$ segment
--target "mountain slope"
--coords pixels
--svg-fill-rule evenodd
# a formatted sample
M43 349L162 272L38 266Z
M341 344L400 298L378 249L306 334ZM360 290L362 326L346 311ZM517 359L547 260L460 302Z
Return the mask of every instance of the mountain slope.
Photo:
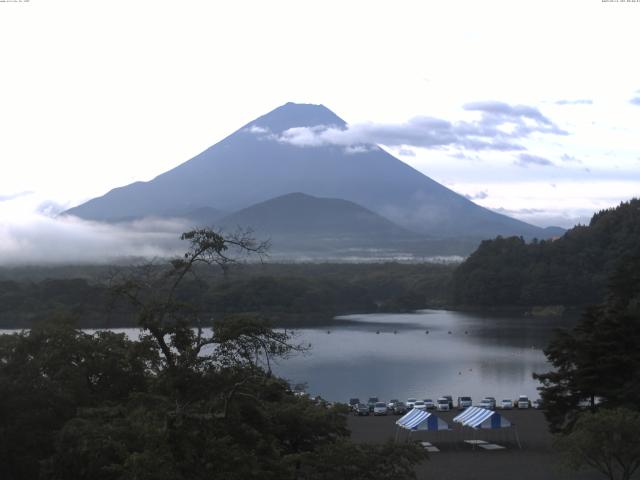
M367 237L375 236L382 239L412 237L417 237L383 217L352 202L339 199L319 198L300 193L292 193L250 206L222 219L218 223L227 228L238 226L250 226L257 234L276 235L306 235L340 237Z
M362 151L349 153L339 146L299 147L278 140L280 134L288 128L304 126L333 125L344 128L345 122L324 106L288 103L249 123L234 133L190 160L148 182L138 182L112 191L66 212L86 219L112 221L125 217L156 215L178 215L203 207L210 207L223 211L233 211L292 192L303 192L309 195L349 200L376 212L402 226L418 232L445 237L458 236L484 238L500 235L522 235L526 237L546 237L545 230L483 208L439 184L376 146L371 145Z

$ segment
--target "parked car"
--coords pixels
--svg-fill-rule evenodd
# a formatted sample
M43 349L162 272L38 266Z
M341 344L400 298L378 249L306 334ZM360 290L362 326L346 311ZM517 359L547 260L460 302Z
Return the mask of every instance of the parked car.
M427 409L433 409L435 408L435 404L433 400L429 398L423 400Z
M392 410L393 415L394 414L399 415L405 414L408 410L406 406L403 402L399 401L400 402L396 402Z
M527 396L523 395L520 395L518 399L516 404L518 409L526 409L530 407L530 402Z
M453 398L451 395L444 395L440 398L445 398L448 400L450 409L451 411L454 407Z
M494 410L494 404L490 399L486 398L485 398L477 405L480 407L490 410Z
M445 397L440 397L436 402L436 409L439 411L447 411L451 410L451 408L449 400Z
M399 404L399 400L397 399L393 399L388 402L387 406L389 410L393 410L393 409L398 402Z
M414 407L414 403L418 400L415 398L408 398L406 404L408 409L412 409Z
M504 409L513 409L514 407L514 402L510 399L503 399L501 402L501 408Z
M368 405L360 403L354 408L353 414L357 416L368 416L370 413Z
M359 398L350 398L349 401L348 405L351 410L354 410L357 405L361 403L360 402Z
M468 396L457 397L457 406L459 410L462 410L471 406L472 406L472 398Z
M541 399L537 399L532 402L532 407L536 409L541 409L542 407L542 403Z
M493 410L495 410L496 406L496 402L497 403L495 398L490 396L488 396L484 398L489 401L491 405L490 409Z
M384 402L376 402L374 406L373 413L375 416L382 415L387 415L387 404Z
M368 400L367 404L370 412L373 412L374 407L377 402L379 402L379 401L378 397L370 397Z
M426 410L426 405L424 401L420 400L416 400L414 404L414 409Z

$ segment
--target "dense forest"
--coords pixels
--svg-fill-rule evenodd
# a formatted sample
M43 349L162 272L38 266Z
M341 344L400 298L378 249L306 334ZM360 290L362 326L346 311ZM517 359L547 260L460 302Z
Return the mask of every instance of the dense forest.
M279 325L319 322L326 322L338 314L390 311L404 311L447 304L449 283L454 266L434 264L257 264L235 264L226 269L226 273L201 269L196 276L184 280L177 293L179 298L214 316L235 313L260 313ZM113 297L110 284L115 276L145 270L148 264L135 267L92 267L71 269L41 268L21 269L1 272L6 279L11 274L19 280L0 280L0 328L28 327L36 320L47 318L53 314L66 314L78 319L80 326L89 328L129 326L135 325L134 311L127 305Z
M525 242L522 238L514 237L483 241L477 250L457 268L453 276L452 291L455 305L489 306L522 306L553 305L580 306L599 303L604 300L608 279L619 265L640 254L640 200L634 199L615 208L598 212L592 218L588 226L576 226L555 240Z

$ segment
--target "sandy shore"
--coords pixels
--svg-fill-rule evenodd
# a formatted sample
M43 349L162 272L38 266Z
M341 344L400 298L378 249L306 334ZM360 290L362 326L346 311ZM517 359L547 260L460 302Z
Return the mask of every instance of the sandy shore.
M410 440L428 441L440 449L440 452L430 454L430 460L419 466L417 471L419 479L458 480L512 480L599 479L603 477L594 472L573 473L561 468L559 456L553 451L553 437L548 431L543 413L536 410L512 410L499 412L515 424L522 449L520 449L513 429L507 429L477 432L470 429L461 429L451 421L458 411L437 413L441 418L449 423L454 429L449 432L412 432ZM359 442L383 442L396 437L395 421L400 417L391 415L375 417L348 417L353 440ZM466 444L464 440L483 440L506 447L502 450L488 451ZM409 437L408 432L402 430L398 436L398 441L407 441Z

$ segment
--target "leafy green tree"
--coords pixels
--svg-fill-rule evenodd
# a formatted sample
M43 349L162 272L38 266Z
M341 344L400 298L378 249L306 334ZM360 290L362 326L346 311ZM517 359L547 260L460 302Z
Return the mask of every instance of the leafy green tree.
M82 408L120 402L133 393L147 391L150 380L147 373L159 360L157 353L147 341L129 342L122 333L102 332L91 335L75 329L71 321L63 319L35 325L30 331L14 335L0 335L0 470L5 480L37 478L41 462L53 453L56 432Z
M382 445L376 445L356 444L343 441L325 445L302 455L299 458L301 466L297 479L302 480L407 480L416 479L415 464L426 460L429 456L422 447L416 444L402 445L395 444L390 442Z
M602 409L595 413L586 412L581 414L577 420L570 434L560 437L557 444L564 456L567 465L576 470L586 467L591 467L611 480L630 480L640 466L640 412L634 411L622 408L616 409Z
M560 331L544 352L555 369L551 372L533 375L543 384L540 389L547 417L553 431L569 431L585 401L593 411L599 405L609 408L623 406L635 408L640 404L640 325L640 257L623 258L611 279L609 295L606 304L588 309L572 331Z

